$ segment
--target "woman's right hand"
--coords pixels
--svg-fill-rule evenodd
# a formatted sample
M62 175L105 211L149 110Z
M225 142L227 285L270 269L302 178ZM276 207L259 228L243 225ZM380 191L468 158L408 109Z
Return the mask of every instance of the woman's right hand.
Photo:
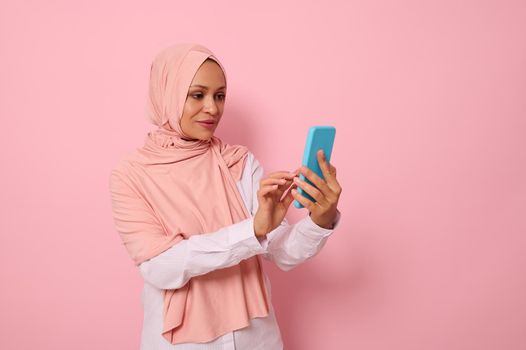
M293 172L285 172L283 171L271 173L268 177L261 180L259 190L257 191L258 203L258 209L254 217L254 230L257 237L262 237L280 225L290 205L294 199L290 190L297 187L293 182L293 178L299 174L299 169ZM282 195L287 190L287 194L281 199Z

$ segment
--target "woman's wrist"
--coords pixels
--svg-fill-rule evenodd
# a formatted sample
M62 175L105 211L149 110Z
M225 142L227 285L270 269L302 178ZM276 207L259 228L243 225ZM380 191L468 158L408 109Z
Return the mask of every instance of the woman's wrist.
M335 214L332 220L321 220L318 218L312 216L310 212L309 215L314 223L320 227L327 229L332 229L334 228Z
M257 225L255 221L254 222L254 227L253 225L255 236L259 238L262 237L267 236L265 235L269 232L265 229L261 228Z

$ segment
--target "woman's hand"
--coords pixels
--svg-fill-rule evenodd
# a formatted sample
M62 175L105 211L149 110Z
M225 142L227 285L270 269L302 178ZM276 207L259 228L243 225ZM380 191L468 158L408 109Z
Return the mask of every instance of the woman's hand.
M310 181L317 187L315 187L298 178L294 178L294 183L310 195L316 202L311 201L299 193L294 189L291 191L293 198L300 202L303 206L309 210L312 221L321 227L331 229L337 212L337 205L342 189L336 178L336 168L327 162L323 154L323 150L318 150L317 155L318 161L325 180L324 180L311 170L303 165L299 171Z
M287 189L296 187L293 183L293 178L300 173L298 168L295 172L287 172L283 171L271 173L268 177L261 180L259 189L257 193L258 201L258 209L254 217L254 230L257 237L262 237L280 225L290 205L294 199L290 191L281 199L282 195Z

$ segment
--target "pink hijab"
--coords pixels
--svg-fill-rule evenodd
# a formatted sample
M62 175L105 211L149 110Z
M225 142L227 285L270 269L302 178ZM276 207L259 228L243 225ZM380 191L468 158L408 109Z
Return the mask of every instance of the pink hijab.
M180 44L166 48L155 57L151 67L148 105L148 116L159 128L147 134L144 146L135 150L121 160L112 171L110 182L114 223L125 247L136 265L154 257L181 241L195 234L212 232L250 217L236 186L236 182L241 176L248 152L245 146L225 144L215 136L208 140L185 140L180 137L185 136L179 124L190 84L200 65L208 58L213 59L224 69L212 52L203 46L194 44ZM188 342L201 343L210 341L228 332L248 326L251 318L268 316L269 310L269 299L264 285L259 256L255 255L231 267L213 271L207 274L191 278L188 283L178 289L164 291L164 318L162 334L171 344ZM171 124L173 131L162 127L167 121Z

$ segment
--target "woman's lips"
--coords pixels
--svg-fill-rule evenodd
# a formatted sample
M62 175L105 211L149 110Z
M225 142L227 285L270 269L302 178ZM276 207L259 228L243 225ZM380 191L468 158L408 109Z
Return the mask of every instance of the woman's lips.
M215 122L208 122L198 121L197 123L204 127L208 129L210 129L214 128L215 124Z

